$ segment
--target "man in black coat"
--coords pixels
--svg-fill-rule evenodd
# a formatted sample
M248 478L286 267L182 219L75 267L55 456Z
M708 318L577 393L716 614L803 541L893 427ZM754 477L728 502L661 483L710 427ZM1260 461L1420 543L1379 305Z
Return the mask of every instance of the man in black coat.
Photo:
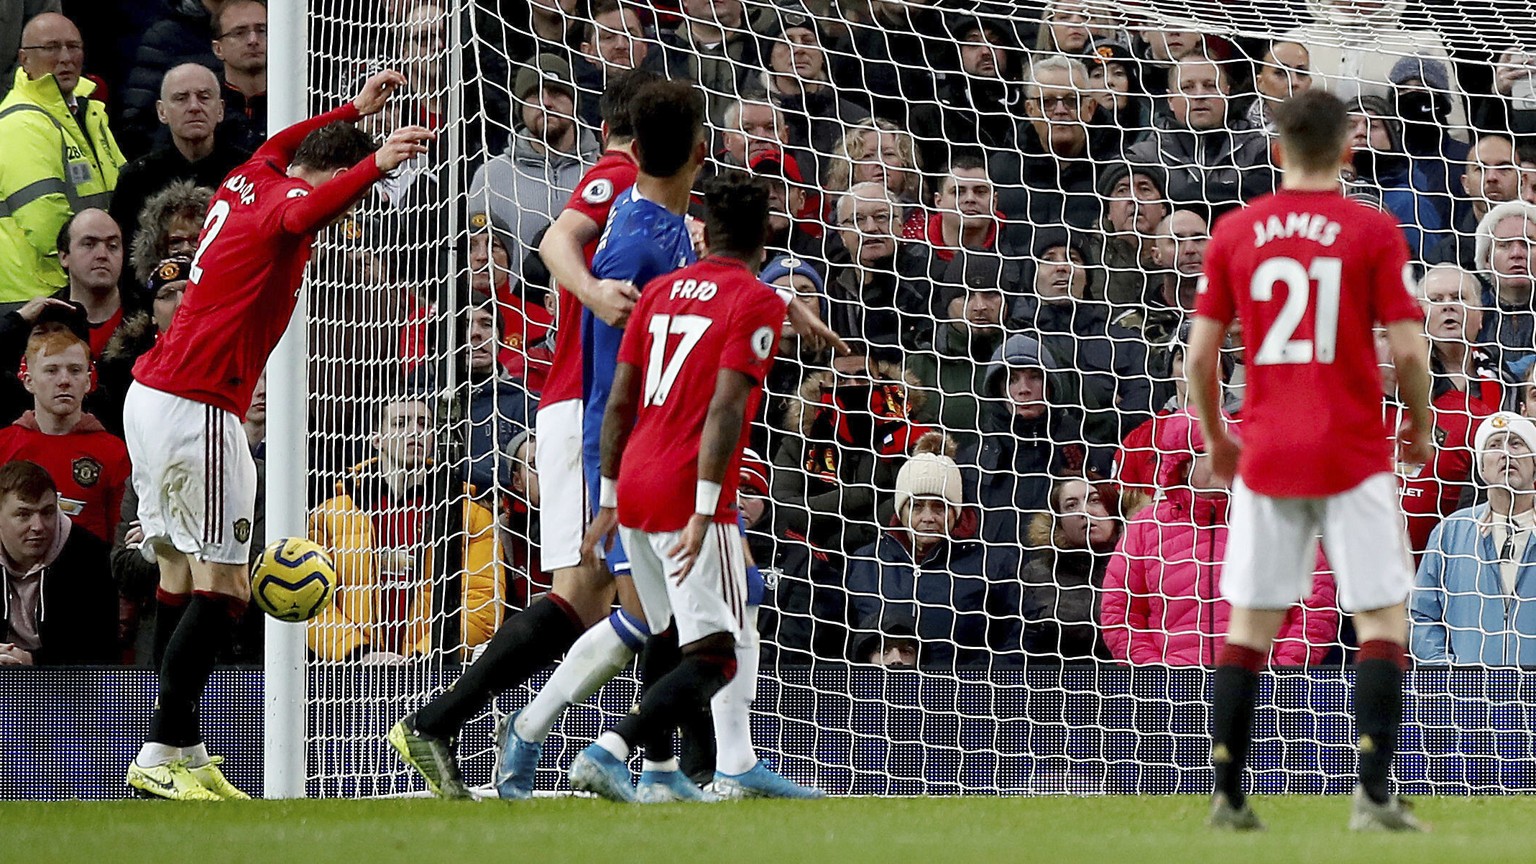
M212 49L213 33L211 13L223 0L165 0L166 7L155 24L145 31L136 53L134 65L123 88L121 120L114 128L120 147L130 158L142 155L152 148L156 132L155 105L162 79L169 70L182 63L194 62L216 71L220 64Z

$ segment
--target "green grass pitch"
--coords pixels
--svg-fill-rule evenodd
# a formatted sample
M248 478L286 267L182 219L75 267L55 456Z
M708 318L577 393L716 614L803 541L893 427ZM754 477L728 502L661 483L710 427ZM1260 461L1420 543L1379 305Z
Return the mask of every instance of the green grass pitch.
M453 862L457 864L516 862L591 862L595 864L699 862L795 864L968 864L972 862L1091 862L1095 864L1305 864L1312 861L1399 864L1530 862L1536 859L1536 797L1416 799L1417 811L1435 830L1424 836L1353 835L1344 828L1350 802L1344 797L1287 797L1254 799L1270 831L1253 836L1213 835L1202 826L1208 803L1198 796L1173 797L844 799L821 802L750 802L714 805L623 806L583 799L467 803L430 800L252 802L248 804L183 804L143 801L0 804L0 861L26 864L196 861L378 864L382 862Z

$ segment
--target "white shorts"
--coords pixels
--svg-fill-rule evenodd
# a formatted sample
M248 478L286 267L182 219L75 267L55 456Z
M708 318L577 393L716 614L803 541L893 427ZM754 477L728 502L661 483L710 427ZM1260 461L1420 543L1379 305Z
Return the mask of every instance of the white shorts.
M547 572L576 566L581 562L580 548L589 520L590 509L583 468L583 402L578 398L540 407L536 414L535 459L541 495L539 511L541 564Z
M669 552L682 536L682 531L652 533L621 527L620 534L629 557L633 582L652 634L662 632L672 620L676 623L679 644L685 645L715 633L726 632L740 645L749 647L755 643L755 632L746 626L747 596L745 560L742 537L738 525L713 523L707 532L699 554L688 577L679 586L671 575L679 569L679 562Z
M1284 610L1310 594L1317 557L1317 539L1320 532L1328 563L1336 578L1340 607L1347 612L1371 611L1404 602L1412 588L1414 571L1408 549L1395 476L1389 472L1371 476L1350 490L1323 498L1276 498L1253 492L1240 479L1234 484L1224 569L1221 578L1221 595L1236 607L1259 610Z
M132 466L132 477L146 547L151 553L173 549L202 561L223 564L248 564L250 557L250 542L257 486L256 465L239 418L223 409L156 390L136 382L129 387L124 403L124 431Z

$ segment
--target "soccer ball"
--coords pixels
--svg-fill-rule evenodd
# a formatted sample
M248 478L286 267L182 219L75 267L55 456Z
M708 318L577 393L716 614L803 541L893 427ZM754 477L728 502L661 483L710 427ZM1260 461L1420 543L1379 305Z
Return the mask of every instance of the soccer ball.
M319 545L305 538L282 538L265 548L254 563L251 574L252 600L263 612L282 621L301 622L313 618L332 604L335 594L337 579L334 567L328 555Z

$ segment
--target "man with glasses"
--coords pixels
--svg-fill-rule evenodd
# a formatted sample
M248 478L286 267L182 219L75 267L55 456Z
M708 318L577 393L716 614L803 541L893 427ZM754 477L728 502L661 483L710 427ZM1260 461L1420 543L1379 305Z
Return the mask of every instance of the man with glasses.
M0 141L4 141L4 157L0 161L0 302L17 302L52 293L68 283L55 246L60 228L79 209L106 206L125 160L108 125L105 105L89 98L97 84L81 76L84 57L81 33L69 19L56 13L45 13L30 20L23 30L23 44L12 90L0 104Z
M214 30L213 52L222 63L222 94L225 105L224 119L217 133L238 149L254 152L267 138L267 11L265 3L258 0L229 0L213 17Z
M900 206L882 182L857 183L837 201L835 212L836 235L840 243L833 245L828 255L832 277L826 289L830 303L828 323L840 336L857 338L880 347L899 347L902 322L895 303L897 283L895 268L898 245L895 223Z
M1019 127L1019 151L1000 156L993 168L1000 185L999 209L1022 228L1028 225L1068 224L1082 229L1091 228L1100 217L1102 204L1096 193L1095 164L1120 158L1119 129L1105 125L1092 125L1098 106L1091 96L1089 73L1081 61L1061 55L1043 57L1031 65L1025 80L1023 105L1024 121ZM1027 237L1015 240L1028 247Z

